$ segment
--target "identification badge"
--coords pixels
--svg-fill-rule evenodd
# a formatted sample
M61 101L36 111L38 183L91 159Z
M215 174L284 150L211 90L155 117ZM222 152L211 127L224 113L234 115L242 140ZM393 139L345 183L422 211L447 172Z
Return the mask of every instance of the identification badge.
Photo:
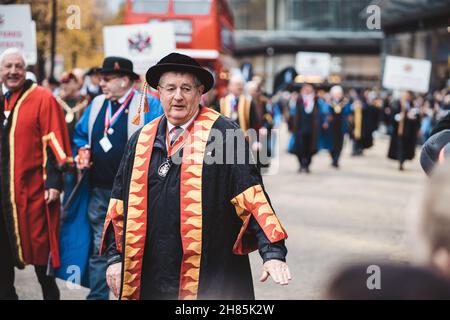
M99 142L101 146L105 153L106 153L110 150L111 150L113 146L108 138L109 137L104 136Z

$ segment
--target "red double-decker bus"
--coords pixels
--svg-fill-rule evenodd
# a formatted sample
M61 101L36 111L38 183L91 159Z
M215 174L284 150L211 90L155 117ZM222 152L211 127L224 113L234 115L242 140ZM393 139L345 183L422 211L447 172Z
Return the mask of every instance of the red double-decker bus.
M126 4L124 22L126 24L137 24L157 22L170 22L174 24L177 52L188 55L196 59L205 67L214 72L219 97L224 96L230 68L234 66L234 61L231 56L234 44L234 27L232 13L226 0L128 0Z

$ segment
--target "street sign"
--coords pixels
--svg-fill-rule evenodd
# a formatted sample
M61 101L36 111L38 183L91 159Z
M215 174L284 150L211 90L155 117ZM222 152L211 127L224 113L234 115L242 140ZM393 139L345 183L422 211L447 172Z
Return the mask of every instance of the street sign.
M133 61L135 72L139 74L143 74L147 71L149 67L155 64L163 57L171 52L175 51L176 46L174 26L170 23L152 23L150 24L140 24L130 25L108 26L103 28L104 44L104 52L105 56L118 56L127 58Z
M409 90L414 92L425 93L429 91L430 77L432 64L429 60L416 59L393 56L386 56L382 85L386 88L394 90Z
M306 52L298 52L296 55L296 70L299 75L306 77L319 77L323 79L327 78L330 74L331 64L331 55L328 53Z
M0 54L9 48L15 47L22 51L24 54L27 64L31 65L36 64L37 60L36 35L36 25L31 19L31 9L30 5L0 5Z

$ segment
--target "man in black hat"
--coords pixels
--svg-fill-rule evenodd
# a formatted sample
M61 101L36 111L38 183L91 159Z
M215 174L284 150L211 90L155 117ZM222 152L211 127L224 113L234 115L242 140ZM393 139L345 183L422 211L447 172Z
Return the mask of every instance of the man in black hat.
M113 184L114 177L117 172L128 139L143 125L135 123L130 115L137 114L142 100L153 99L147 96L142 97L140 92L134 89L133 84L140 76L133 71L133 64L130 60L119 57L106 57L100 70L101 78L100 83L103 93L92 101L77 124L74 135L74 143L77 149L89 147L91 156L90 160L92 164L89 169L89 179L91 191L88 206L88 215L93 237L92 252L89 261L89 283L91 291L87 299L109 299L109 292L105 277L107 262L106 258L98 255L104 221ZM139 113L139 120L143 123L144 115ZM74 211L76 206L80 202L74 201ZM79 163L79 169L83 169Z
M107 256L110 262L107 272L107 281L114 294L122 299L253 299L254 294L248 254L258 248L264 262L261 281L265 281L269 275L279 284L286 285L291 277L285 259L287 251L283 240L288 237L273 210L254 161L248 161L250 153L244 134L235 123L216 112L199 104L202 94L211 89L214 81L211 74L188 56L172 53L164 58L147 71L146 80L151 87L158 89L165 114L148 124L130 139L115 180L105 224L101 252Z

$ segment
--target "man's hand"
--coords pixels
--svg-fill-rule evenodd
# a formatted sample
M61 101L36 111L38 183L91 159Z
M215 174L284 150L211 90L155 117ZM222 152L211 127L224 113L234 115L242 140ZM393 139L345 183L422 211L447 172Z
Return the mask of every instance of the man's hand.
M59 198L60 194L60 192L59 190L50 188L51 189L45 190L44 197L45 200L47 204L49 204L54 201L55 201Z
M116 297L120 296L119 295L121 283L121 272L122 266L121 262L119 262L111 265L107 268L106 275L107 284L112 291L115 296Z
M80 170L80 171L84 169L89 168L92 166L92 162L86 163L82 163L80 162L80 158L77 154L77 156L75 156L74 161L78 170Z
M286 263L282 261L273 259L268 261L264 263L263 267L263 271L260 280L262 282L266 281L270 274L271 278L272 276L273 281L279 284L283 285L287 285L292 278L288 267Z

